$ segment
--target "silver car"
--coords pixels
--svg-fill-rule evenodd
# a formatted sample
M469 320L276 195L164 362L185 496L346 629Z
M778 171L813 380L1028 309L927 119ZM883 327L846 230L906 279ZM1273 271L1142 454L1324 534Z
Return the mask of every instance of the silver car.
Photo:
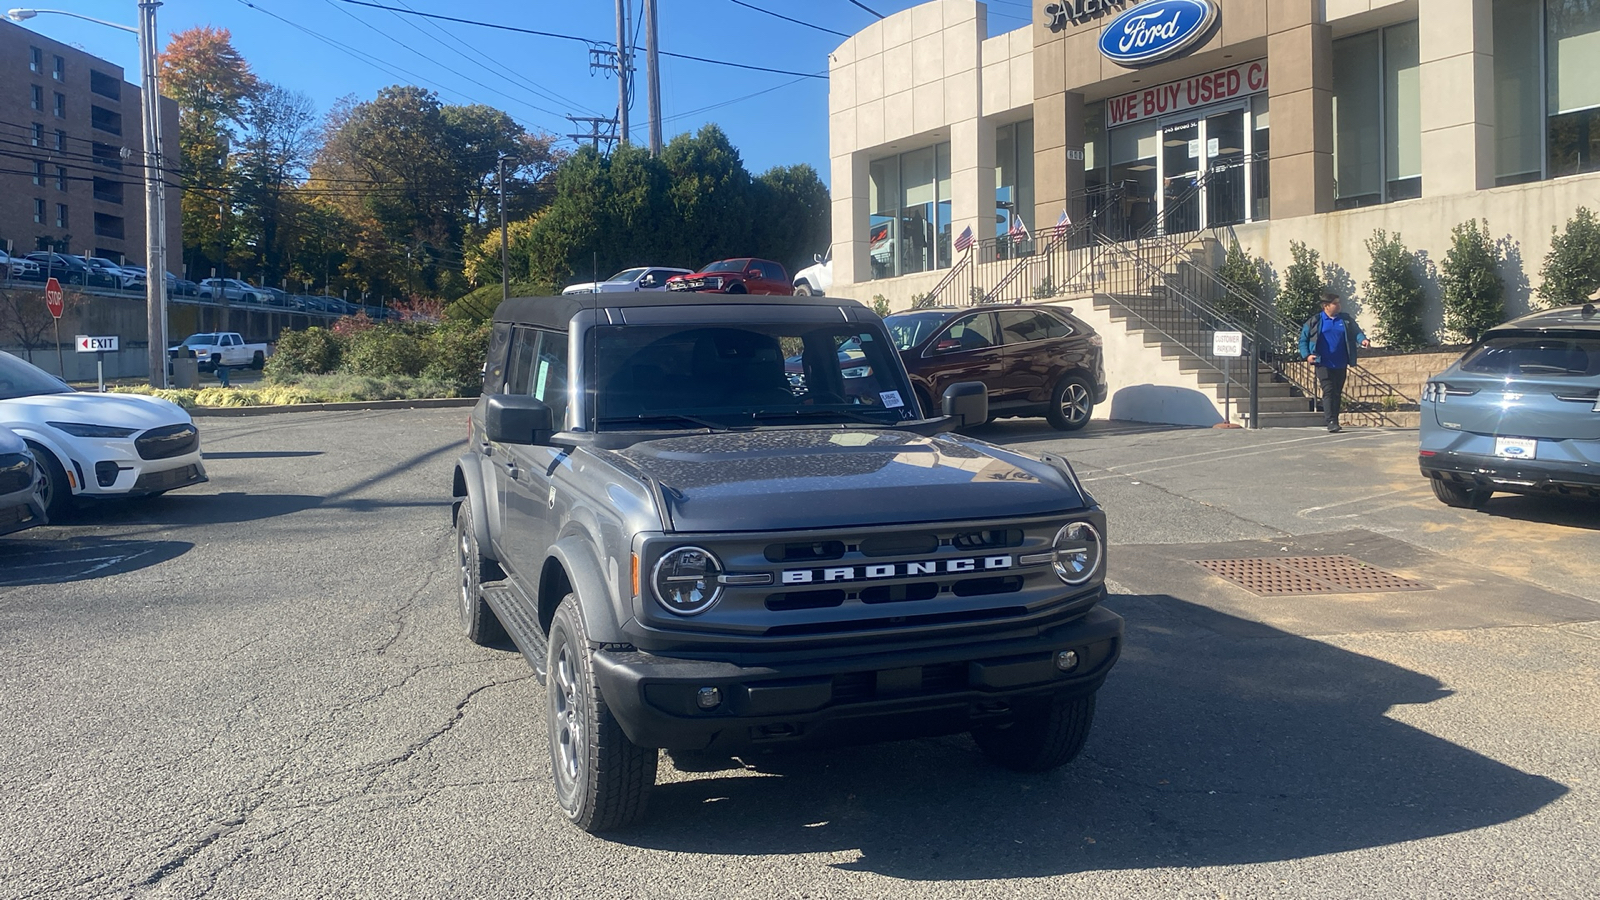
M1420 466L1439 500L1454 507L1481 508L1495 492L1568 495L1600 499L1600 318L1593 303L1530 314L1492 329L1455 364L1426 383L1421 403Z
M43 504L38 493L38 471L35 460L23 439L8 429L0 427L0 536L37 525L45 524L47 520Z

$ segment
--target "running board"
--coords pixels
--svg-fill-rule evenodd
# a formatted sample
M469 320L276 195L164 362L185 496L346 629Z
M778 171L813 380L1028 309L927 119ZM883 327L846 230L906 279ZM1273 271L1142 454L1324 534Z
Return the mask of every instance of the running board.
M509 580L483 583L482 590L486 600L530 667L534 670L538 682L543 685L546 679L547 639L536 618L528 614L532 607L522 596L519 590Z

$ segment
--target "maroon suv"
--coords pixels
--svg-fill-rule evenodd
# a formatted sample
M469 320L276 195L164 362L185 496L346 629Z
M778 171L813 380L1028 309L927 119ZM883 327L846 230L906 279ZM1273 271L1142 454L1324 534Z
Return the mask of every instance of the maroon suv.
M669 279L666 286L669 291L686 291L733 294L793 295L794 290L784 267L773 261L749 258L734 258L713 263L694 273L675 276Z
M884 320L901 354L925 414L937 415L935 401L951 383L979 380L988 386L990 417L1045 415L1055 429L1076 430L1088 423L1095 405L1105 402L1108 392L1102 358L1102 338L1089 326L1072 315L1070 308L1050 305L1007 305L966 308L949 307L914 310L889 316Z

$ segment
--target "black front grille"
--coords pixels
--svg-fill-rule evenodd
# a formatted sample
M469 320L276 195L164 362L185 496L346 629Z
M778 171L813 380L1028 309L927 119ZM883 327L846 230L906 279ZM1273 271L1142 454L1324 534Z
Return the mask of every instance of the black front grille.
M35 478L33 461L28 455L20 454L0 454L0 495L18 492L29 489L33 485Z
M141 459L152 460L165 459L192 453L199 445L198 431L193 424L185 423L180 425L166 426L149 430L135 440L135 445Z
M198 465L190 465L162 472L145 473L135 483L131 491L138 493L169 490L203 481Z

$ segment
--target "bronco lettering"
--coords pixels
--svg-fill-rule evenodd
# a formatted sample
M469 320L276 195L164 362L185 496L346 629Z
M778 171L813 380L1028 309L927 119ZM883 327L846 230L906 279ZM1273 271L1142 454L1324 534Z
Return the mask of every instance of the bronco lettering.
M1011 555L999 555L977 558L966 558L941 561L922 561L902 563L815 569L789 569L782 572L780 580L782 584L802 584L850 581L938 574L941 570L947 574L961 574L979 571L992 571L1012 568L1015 562Z

